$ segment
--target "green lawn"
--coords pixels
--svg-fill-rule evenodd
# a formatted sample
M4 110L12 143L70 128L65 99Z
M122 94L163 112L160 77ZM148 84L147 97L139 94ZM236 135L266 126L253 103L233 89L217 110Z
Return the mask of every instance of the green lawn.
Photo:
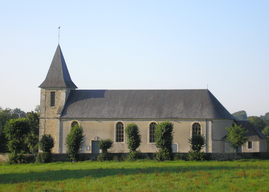
M0 164L0 191L94 191L218 191L269 191L269 160L241 160L239 161L224 161L220 162L216 161L194 162L178 161L163 162L151 161L123 162L83 162L73 163L61 162L45 164L22 164L14 165Z

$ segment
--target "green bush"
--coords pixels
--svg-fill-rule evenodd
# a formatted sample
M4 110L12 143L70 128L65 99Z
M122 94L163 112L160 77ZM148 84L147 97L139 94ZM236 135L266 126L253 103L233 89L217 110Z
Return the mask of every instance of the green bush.
M196 134L198 135L193 135L189 140L190 145L191 143L191 147L192 151L199 152L205 145L205 137L202 135Z
M41 152L43 153L38 153L36 158L36 162L39 163L47 163L51 162L51 153L49 152Z
M18 159L22 157L21 154L23 154L25 151L26 146L25 141L26 136L30 129L28 121L24 118L21 119L12 119L6 123L4 130L5 135L8 140L8 144L7 145L11 153L10 161L12 161L9 163L18 163L23 161L23 159Z
M19 154L11 153L8 158L9 158L9 159L8 163L11 164L23 163L24 161L24 159L22 154Z
M190 151L188 154L188 160L191 161L202 161L206 160L206 157L204 152L196 151Z
M154 132L155 138L155 140L157 148L159 148L159 152L156 155L156 159L161 161L162 160L171 160L172 158L172 152L173 134L173 125L171 122L167 121L157 124L156 125L155 134Z
M269 136L267 136L267 141L266 139L267 145L267 152L269 152Z
M171 154L169 150L165 148L166 149L159 149L159 150L156 154L156 160L159 161L171 160L172 158L172 152Z
M130 123L132 124L128 124L125 130L127 137L127 144L130 151L131 152L137 151L135 150L140 146L141 142L141 135L139 134L139 130L138 126L134 123Z
M135 151L131 151L128 155L127 160L132 161L136 161L137 159L141 158L141 156L139 152Z
M111 161L113 159L113 155L109 153L102 153L98 155L97 160L98 161L102 162L105 161Z
M47 134L43 135L39 143L40 148L43 152L42 153L38 153L36 158L36 162L41 163L46 163L51 162L51 150L54 146L54 140L50 134L46 135Z
M178 160L187 160L186 156L182 154L178 154L178 153L174 155L173 159L177 161Z
M204 152L200 152L201 150L205 145L205 137L203 135L197 134L195 135L193 135L189 140L189 142L191 146L191 151L188 152L188 160L191 161L201 161L205 160L205 154Z
M47 134L43 135L41 139L39 144L40 148L43 152L50 152L51 154L51 150L54 146L54 140L50 134L46 135Z
M84 138L83 132L83 128L81 126L77 125L75 125L75 126L71 128L70 133L68 134L66 139L67 153L70 160L71 161L77 161L79 153L80 148L81 149L83 141L83 136Z
M102 150L102 153L107 153L107 150L113 146L113 141L110 139L103 139L105 140L100 140L97 145L98 145L98 148Z

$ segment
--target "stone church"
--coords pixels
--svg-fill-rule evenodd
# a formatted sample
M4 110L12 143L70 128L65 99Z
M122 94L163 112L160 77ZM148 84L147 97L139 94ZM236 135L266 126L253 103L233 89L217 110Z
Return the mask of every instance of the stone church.
M231 125L236 121L233 117L209 90L205 89L197 90L97 90L79 90L71 79L63 54L59 45L58 46L54 56L45 80L40 86L41 90L40 113L40 122L39 137L45 134L51 134L55 141L55 145L53 149L53 153L66 153L66 138L73 126L77 124L83 127L85 137L81 153L99 153L100 151L97 146L98 140L109 138L114 141L113 146L109 151L112 152L129 152L126 139L125 128L129 123L136 123L140 131L142 142L138 149L142 152L156 152L157 150L155 143L154 132L156 124L163 121L168 120L174 124L174 138L172 147L174 152L187 152L191 149L187 140L194 134L201 134L205 136L206 140L206 146L202 151L210 153L218 153L229 152L230 148L225 142L225 137L227 132L224 128ZM236 122L242 124L247 129L251 129L250 140L241 148L241 152L253 152L266 151L266 137L259 132L256 128L248 124L250 122Z

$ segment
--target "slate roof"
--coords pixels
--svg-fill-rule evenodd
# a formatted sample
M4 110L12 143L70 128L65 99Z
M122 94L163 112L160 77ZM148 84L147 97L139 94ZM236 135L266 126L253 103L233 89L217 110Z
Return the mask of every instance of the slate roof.
M241 125L247 130L248 130L247 136L252 140L263 139L267 139L267 137L261 133L258 129L255 128L253 124L248 121L240 121L236 120L235 123L240 126Z
M77 88L76 86L71 79L61 50L60 45L58 45L51 64L47 75L46 78L43 83L38 87L42 88Z
M87 118L91 119L106 118L124 119L128 118L137 119L159 119L157 118L166 119L235 119L213 95L209 90L72 90L66 102L61 118L70 118L74 119L79 118Z

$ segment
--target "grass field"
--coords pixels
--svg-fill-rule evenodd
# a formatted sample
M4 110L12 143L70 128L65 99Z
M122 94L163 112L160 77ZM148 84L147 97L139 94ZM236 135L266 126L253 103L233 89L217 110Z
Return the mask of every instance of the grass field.
M60 162L45 164L20 164L14 165L0 164L0 191L95 191L218 191L269 191L269 160L240 160L238 161L224 161L220 162L216 161L194 162L178 161L163 162L151 161L123 162L80 162L76 163Z

